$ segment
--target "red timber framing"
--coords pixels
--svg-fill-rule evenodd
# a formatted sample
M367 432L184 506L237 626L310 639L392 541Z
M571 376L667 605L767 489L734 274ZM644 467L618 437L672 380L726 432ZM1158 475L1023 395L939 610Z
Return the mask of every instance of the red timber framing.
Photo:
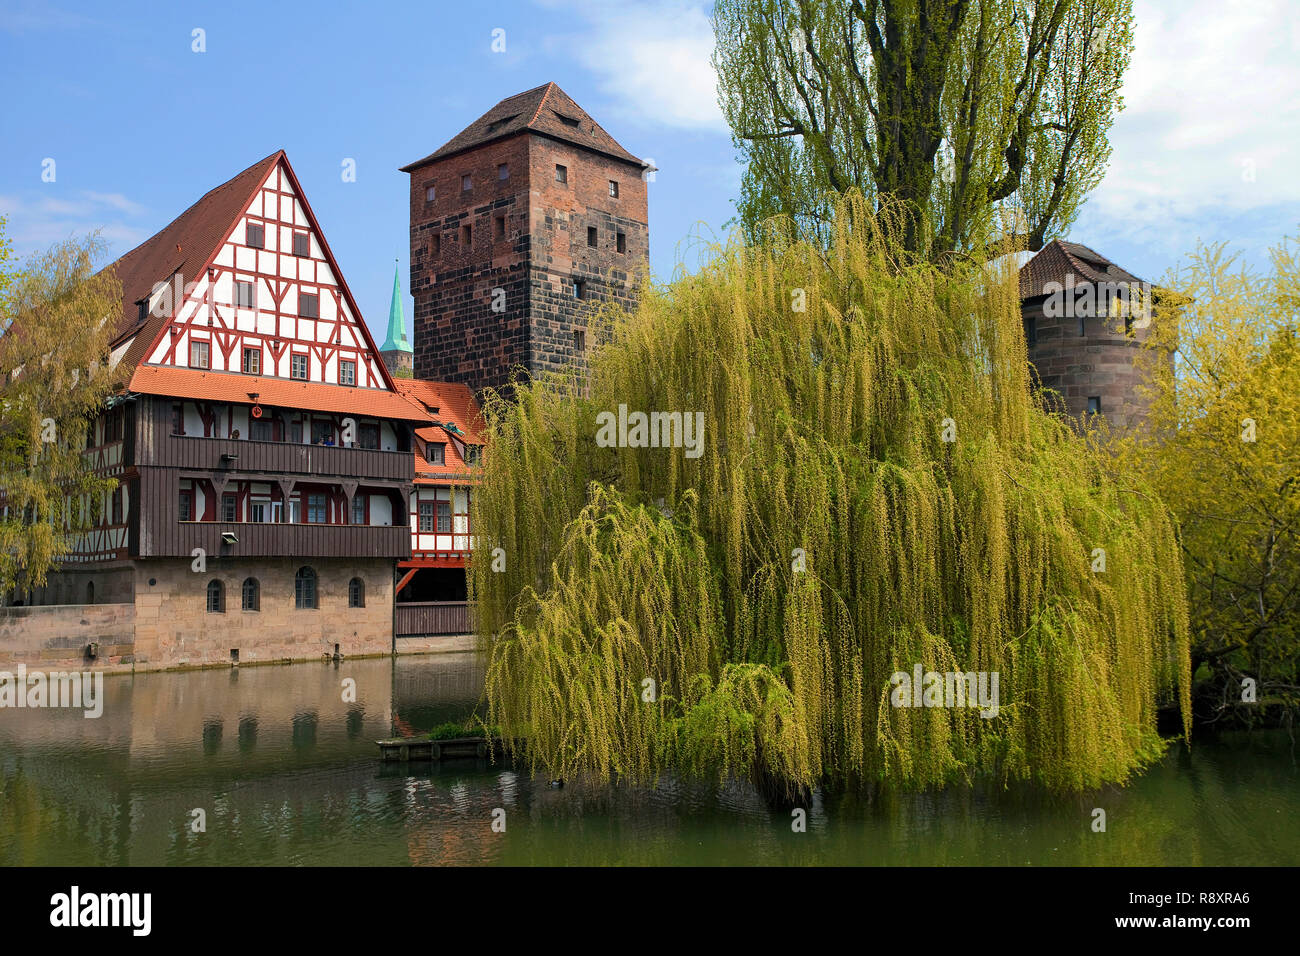
M355 362L355 387L394 390L393 382L291 165L281 150L260 186L252 191L197 274L180 278L197 284L175 301L171 316L145 350L143 360L149 364L189 367L188 343L184 354L178 350L194 336L211 339L210 367L216 368L212 358L220 352L227 370L240 371L244 347L263 350L262 375L291 379L291 356L296 353L309 355L307 381L326 381L327 369L334 370L334 383L338 382L340 361ZM285 310L286 298L296 285L299 292L333 300L333 317L324 317L325 308L318 308L316 318ZM263 256L293 258L297 264L295 278L260 271ZM252 309L238 306L233 282L252 282L256 290ZM292 235L305 232L309 235L309 256L294 255ZM262 247L247 245L247 224L262 225L264 242ZM215 288L225 276L232 282L230 302L216 302ZM239 329L236 311L252 312L254 329ZM306 229L296 224L292 212L296 200L308 222ZM251 270L240 266L240 251L248 251L258 268ZM260 193L262 215L255 215L247 210ZM360 341L356 344L343 341L345 328ZM230 264L219 263L222 251L230 248ZM271 235L275 236L274 251L266 249ZM276 189L264 185L275 174ZM197 280L206 273L206 283L199 287ZM278 186L287 179L290 191ZM310 255L318 246L320 259ZM263 331L269 324L275 331Z
M112 555L136 560L186 557L197 547L233 560L257 557L403 559L410 557L409 505L413 474L412 430L422 419L395 386L301 186L283 152L275 153L210 192L153 238L114 263L124 287L123 316L113 348L119 350L123 392L113 398L131 409L135 425L121 459L127 469L126 520L111 552L92 541L94 561ZM204 369L190 367L190 341L205 341L209 359ZM291 355L307 356L307 381L292 380ZM157 283L168 283L174 300L163 306ZM351 384L339 384L340 362L350 363ZM259 356L256 366L243 364L246 349ZM137 309L141 301L159 306L157 313ZM97 457L92 465L99 472L111 463ZM343 440L346 419L357 429ZM294 236L308 236L305 248Z

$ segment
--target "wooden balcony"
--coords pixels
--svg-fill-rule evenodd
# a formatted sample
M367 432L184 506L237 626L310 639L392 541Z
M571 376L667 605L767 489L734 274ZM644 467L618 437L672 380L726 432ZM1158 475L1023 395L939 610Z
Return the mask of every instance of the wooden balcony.
M404 560L410 557L410 531L406 525L384 526L303 523L198 522L163 521L142 530L139 557L190 557L195 548L202 548L209 558L236 558L300 556L307 560L312 557L390 558ZM223 541L223 532L235 535L235 543Z
M261 472L318 476L322 478L373 479L412 481L414 476L414 457L412 451L405 452L239 439L224 439L168 435L157 442L150 461L140 460L136 464L155 464L192 470L213 471Z

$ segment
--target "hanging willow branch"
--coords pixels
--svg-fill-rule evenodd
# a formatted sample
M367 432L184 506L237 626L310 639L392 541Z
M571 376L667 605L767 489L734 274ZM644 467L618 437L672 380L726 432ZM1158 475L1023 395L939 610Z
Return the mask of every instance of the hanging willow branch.
M590 359L586 389L521 383L512 402L487 398L492 450L475 503L476 549L471 573L478 625L490 662L486 686L491 718L540 771L646 780L667 769L698 774L752 774L796 790L830 778L928 787L987 773L1068 790L1119 782L1160 753L1156 704L1173 695L1188 715L1188 631L1181 559L1172 522L1158 499L1127 493L1102 453L1032 404L1014 276L899 263L890 256L892 223L845 199L829 248L792 242L757 248L728 245L702 272L647 294L635 314L615 317L610 338ZM890 676L919 664L929 672L998 672L1001 706L993 719L970 707L893 707ZM630 410L702 412L705 430L698 458L681 448L601 447L597 415ZM1106 551L1104 573L1090 564L1095 548ZM508 556L503 571L490 553L499 546Z

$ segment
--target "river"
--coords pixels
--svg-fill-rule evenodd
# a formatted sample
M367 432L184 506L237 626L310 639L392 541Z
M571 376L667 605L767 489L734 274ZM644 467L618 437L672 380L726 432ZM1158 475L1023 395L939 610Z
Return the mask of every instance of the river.
M656 787L600 786L573 781L557 789L517 768L470 759L440 764L381 765L376 739L421 731L471 712L482 688L482 669L470 653L106 677L103 716L90 720L77 710L0 709L0 865L529 865L600 864L1105 865L1294 865L1300 862L1300 751L1282 731L1200 740L1189 750L1173 746L1163 761L1125 787L1057 798L1032 788L956 788L937 793L814 794L803 832L795 832L790 812L769 809L748 785L663 779ZM1097 808L1105 811L1105 832L1094 831Z

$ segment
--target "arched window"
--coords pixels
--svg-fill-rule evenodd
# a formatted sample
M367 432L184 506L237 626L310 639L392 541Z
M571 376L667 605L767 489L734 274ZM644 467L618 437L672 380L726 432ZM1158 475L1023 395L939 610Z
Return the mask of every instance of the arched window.
M349 607L354 608L360 608L365 607L365 590L364 581L358 577L354 577L349 581L348 595Z
M224 613L224 587L221 581L215 579L210 581L207 587L207 611L210 613Z
M297 571L295 579L295 606L299 609L317 609L317 574L311 567L304 566Z
M95 590L93 581L87 583L86 590L86 603L93 605L95 602Z
M244 579L242 587L242 609L246 611L260 611L260 588L258 580L252 577Z

